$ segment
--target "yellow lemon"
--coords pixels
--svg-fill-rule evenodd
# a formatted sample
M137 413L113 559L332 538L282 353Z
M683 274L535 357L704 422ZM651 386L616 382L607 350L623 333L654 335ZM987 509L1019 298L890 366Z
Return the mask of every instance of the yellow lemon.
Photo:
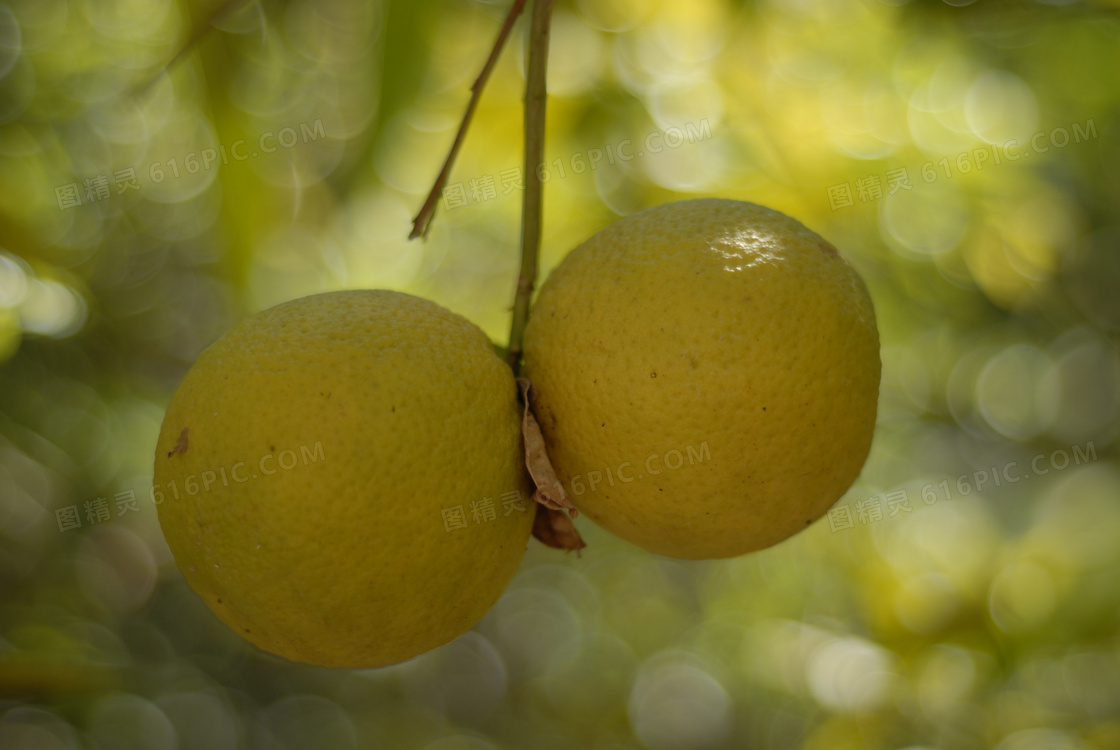
M860 277L827 241L784 214L750 203L715 198L666 204L630 215L601 231L573 250L542 286L525 334L525 370L539 394L534 406L554 464L576 507L608 530L648 550L669 556L696 559L729 557L774 545L823 515L857 477L869 451L875 422L880 366L878 335L871 300Z
M448 642L467 631L493 605L513 575L526 549L534 517L521 446L519 410L515 380L480 328L430 301L388 291L348 291L316 295L284 303L246 319L202 353L173 396L158 439L153 490L166 540L185 578L222 621L258 647L293 660L329 666L372 667L400 662Z

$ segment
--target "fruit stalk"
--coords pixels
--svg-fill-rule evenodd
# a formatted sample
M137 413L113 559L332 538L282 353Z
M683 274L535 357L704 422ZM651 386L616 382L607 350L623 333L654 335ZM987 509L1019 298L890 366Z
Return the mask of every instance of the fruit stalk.
M552 0L535 0L531 22L524 108L524 162L525 188L523 196L521 235L521 264L514 301L508 352L508 361L516 376L520 372L523 336L529 315L530 302L536 279L541 236L543 183L538 176L537 166L543 163L546 101L546 78L550 33Z

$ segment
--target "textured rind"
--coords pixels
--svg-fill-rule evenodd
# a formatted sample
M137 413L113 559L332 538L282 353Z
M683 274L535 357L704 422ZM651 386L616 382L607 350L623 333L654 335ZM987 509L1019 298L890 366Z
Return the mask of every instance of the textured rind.
M248 318L203 352L176 392L166 414L157 445L154 482L164 497L158 512L165 536L183 575L221 620L258 647L293 660L329 666L372 667L401 662L452 640L473 626L497 600L518 566L528 543L534 510L522 458L516 386L510 369L495 356L490 340L472 323L428 301L394 291L344 291L305 297L269 309ZM448 532L441 511L461 505L469 526ZM475 524L469 504L492 499L496 518ZM504 515L501 494L520 490L524 510ZM188 494L186 484L192 474L200 488L204 471L216 474L208 489ZM174 452L184 429L188 430L185 451ZM175 480L179 498L175 499L168 483Z
M828 242L784 214L750 203L715 198L660 205L619 220L575 248L543 284L525 334L525 372L539 393L535 408L555 467L578 509L612 532L648 550L673 557L698 559L736 556L781 542L824 514L857 477L869 451L874 428L880 371L879 344L872 304L862 280ZM602 477L591 490L592 471Z

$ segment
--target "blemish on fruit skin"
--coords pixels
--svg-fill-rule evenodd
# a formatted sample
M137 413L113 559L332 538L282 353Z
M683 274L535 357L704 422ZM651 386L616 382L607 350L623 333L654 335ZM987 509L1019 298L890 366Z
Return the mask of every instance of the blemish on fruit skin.
M188 447L188 438L189 428L184 428L180 434L178 441L172 450L167 454L169 458L176 454L185 453Z
M827 255L834 256L838 256L839 254L837 250L830 244L822 240L818 241L818 245L823 252Z

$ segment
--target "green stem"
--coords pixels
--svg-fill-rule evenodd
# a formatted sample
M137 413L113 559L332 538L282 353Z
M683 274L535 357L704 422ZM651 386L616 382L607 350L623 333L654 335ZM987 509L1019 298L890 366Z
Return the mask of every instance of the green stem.
M537 176L537 166L543 163L546 99L546 76L549 47L552 0L535 0L531 22L524 108L524 164L525 186L523 197L521 234L521 264L514 302L509 344L508 361L516 376L520 374L523 336L529 316L531 298L536 281L541 234L543 184Z

